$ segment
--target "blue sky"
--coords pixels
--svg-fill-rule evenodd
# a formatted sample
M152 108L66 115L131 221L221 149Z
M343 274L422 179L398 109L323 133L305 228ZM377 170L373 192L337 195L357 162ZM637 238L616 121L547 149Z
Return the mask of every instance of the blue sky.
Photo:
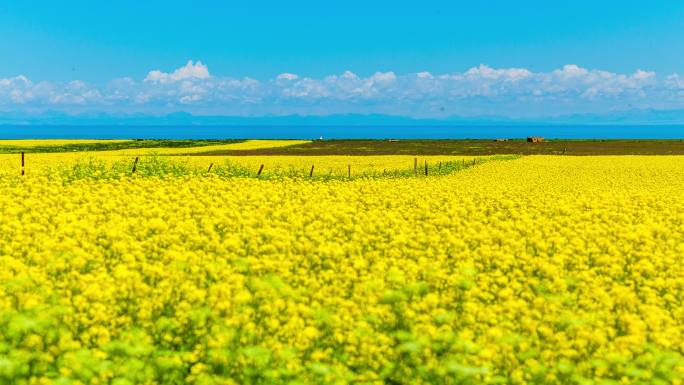
M412 116L478 115L533 116L590 112L601 113L632 108L684 109L684 2L676 1L470 1L286 1L128 1L104 2L82 1L4 1L0 4L0 111L135 112L158 114L182 110L200 114L260 115L279 114L383 113Z

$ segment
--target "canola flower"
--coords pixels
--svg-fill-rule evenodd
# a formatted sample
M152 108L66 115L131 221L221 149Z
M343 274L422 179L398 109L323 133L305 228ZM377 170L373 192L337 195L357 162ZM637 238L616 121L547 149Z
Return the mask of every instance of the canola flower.
M570 157L532 156L510 161L491 161L446 176L336 180L222 178L216 175L173 175L163 178L137 175L115 180L79 179L67 184L39 172L22 177L5 175L0 185L0 384L671 384L684 381L684 260L684 157Z
M222 144L205 146L189 147L185 148L181 147L165 148L156 148L152 150L143 148L137 149L126 149L122 150L108 151L109 155L147 155L151 153L159 155L169 155L190 154L217 151L236 150L249 150L291 146L310 142L305 140L244 140L246 141L236 143Z
M184 162L189 165L199 167L211 164L231 163L256 171L263 165L265 174L287 175L291 172L308 174L313 166L315 175L322 176L345 176L349 174L356 176L366 176L387 174L392 176L393 172L401 171L410 174L414 172L415 161L417 160L417 172L423 175L425 163L434 172L438 172L441 164L446 171L447 163L461 163L467 166L472 164L473 160L484 161L494 157L452 156L445 155L433 156L386 155L357 156L330 155L332 156L227 156L223 157L205 156L173 157L174 162ZM503 158L512 158L515 156L499 156Z
M416 158L418 162L418 173L423 174L426 162L431 173L447 172L450 166L456 163L460 163L465 166L472 165L473 161L484 161L498 157L446 156L422 156L418 157L403 155L359 156L183 156L160 154L148 150L142 151L142 155L127 154L123 155L118 151L103 151L86 153L45 153L27 154L25 170L31 174L44 174L55 168L69 169L78 166L83 167L92 164L105 164L111 167L119 164L122 169L131 168L136 157L144 161L149 160L160 159L186 169L194 169L198 173L208 171L210 164L215 173L219 168L241 168L244 175L255 175L264 164L263 176L286 176L309 175L313 165L315 177L342 177L350 175L354 177L405 174L413 174ZM0 154L0 174L12 175L21 172L21 156L17 154ZM497 158L514 158L515 156L505 155Z
M189 154L210 151L235 150L249 150L267 148L282 147L307 143L310 142L305 140L247 140L235 143L211 145L210 146L154 148L153 150L142 148L138 148L108 151L112 155L146 155L151 151L162 155L185 154ZM31 139L27 140L0 140L0 146L13 147L56 147L70 145L102 143L117 143L128 142L131 140L101 140L79 139Z
M126 142L130 140L102 140L80 139L27 139L25 140L0 140L0 146L24 147L47 146L52 146L56 147L61 146L75 144L109 143L117 143Z

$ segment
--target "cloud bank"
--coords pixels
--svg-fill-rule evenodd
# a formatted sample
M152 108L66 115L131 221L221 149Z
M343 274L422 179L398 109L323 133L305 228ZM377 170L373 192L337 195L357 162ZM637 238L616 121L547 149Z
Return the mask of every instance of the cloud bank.
M104 84L90 84L77 80L65 83L45 81L35 82L22 75L0 79L0 111L31 111L56 110L71 113L91 111L104 112L136 112L156 114L183 111L201 114L238 115L377 113L421 117L498 115L512 117L534 117L576 113L601 113L634 108L650 108L659 109L684 108L684 76L678 74L658 75L654 72L639 69L625 74L585 68L572 64L547 72L535 72L525 68L493 68L483 64L461 72L434 74L426 71L406 74L379 71L363 77L350 71L318 78L283 72L271 79L236 78L211 74L208 67L201 62L188 61L186 65L172 71L152 70L143 79L127 78L114 79Z

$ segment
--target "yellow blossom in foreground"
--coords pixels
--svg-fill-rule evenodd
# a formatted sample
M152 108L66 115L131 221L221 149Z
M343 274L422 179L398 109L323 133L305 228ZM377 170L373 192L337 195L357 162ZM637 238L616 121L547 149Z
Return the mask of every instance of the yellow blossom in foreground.
M252 177L228 178L209 173L162 177L129 176L115 180L79 179L65 181L37 171L23 178L5 173L0 185L0 383L13 384L489 384L678 384L684 379L684 225L684 157L570 157L532 156L508 161L491 161L444 176L310 180L306 178L259 179Z

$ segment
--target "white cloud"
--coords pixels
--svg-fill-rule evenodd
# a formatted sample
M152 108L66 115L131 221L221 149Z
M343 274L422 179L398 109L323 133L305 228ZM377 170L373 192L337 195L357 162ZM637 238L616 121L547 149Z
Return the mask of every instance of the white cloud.
M466 78L475 79L487 79L509 81L517 81L531 76L532 74L529 70L522 68L495 69L483 64L478 67L475 67L468 70L462 75Z
M564 78L583 77L590 73L589 71L574 64L565 64L562 69L553 70L552 74L557 77Z
M276 79L279 80L295 80L299 78L298 75L290 73L282 73L278 75Z
M0 87L11 87L26 86L31 84L30 80L24 76L20 75L15 77L10 78L0 79Z
M666 82L667 86L672 89L680 90L684 90L684 77L683 77L678 74L672 74L667 77Z
M211 76L207 67L201 62L190 62L172 72L150 71L144 79L125 78L115 79L102 86L95 85L77 80L70 82L34 82L24 76L0 78L0 106L4 110L28 108L74 110L167 112L177 110L220 114L245 113L254 114L287 113L386 113L427 116L444 113L505 115L543 113L548 114L607 111L629 105L638 108L684 108L681 95L684 88L684 78L677 74L660 78L655 72L638 69L632 73L616 73L569 64L548 72L536 72L523 68L494 68L483 64L460 72L434 74L426 71L408 74L397 74L391 71L374 73L363 76L350 71L317 78L301 76L293 73L282 73L264 82L250 78L237 79L223 76Z
M388 84L394 82L397 78L394 72L375 72L369 79L375 83Z
M646 71L639 69L634 73L633 77L636 79L642 80L655 78L656 74L652 71Z
M10 78L0 79L0 104L2 101L3 97L12 103L21 104L27 103L33 98L33 94L31 90L32 83L29 79L22 75Z
M197 101L201 100L201 96L198 94L193 94L191 95L187 95L183 96L179 99L180 103L185 104L190 104Z
M360 77L354 73L348 70L345 70L341 77L345 79L357 79Z
M189 79L208 79L210 76L208 67L200 61L194 64L192 60L189 60L186 65L177 69L171 73L167 73L157 70L150 71L144 81L166 83Z

